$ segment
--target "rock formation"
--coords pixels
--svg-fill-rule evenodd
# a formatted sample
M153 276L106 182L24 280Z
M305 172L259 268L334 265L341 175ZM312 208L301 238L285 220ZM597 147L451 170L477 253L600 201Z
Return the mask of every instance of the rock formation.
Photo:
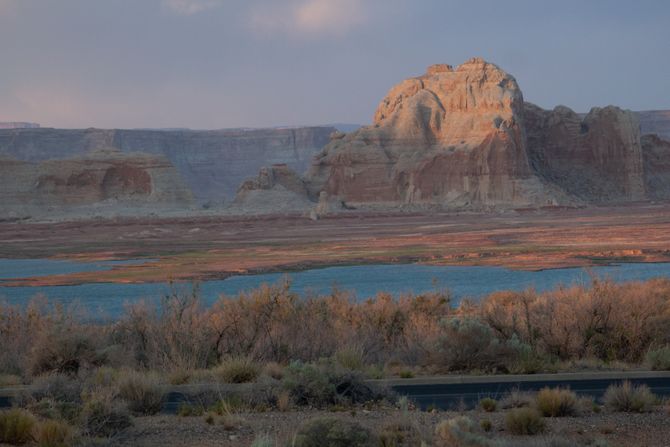
M562 195L541 182L533 173L529 163L523 122L524 106L522 94L514 78L496 66L479 59L472 59L456 68L446 65L431 65L425 75L407 80L392 88L375 113L374 124L332 141L316 159L307 176L308 188L313 199L322 191L351 205L432 204L447 206L525 206L533 204L552 204Z
M263 167L256 178L245 181L239 188L233 205L244 212L274 212L303 211L311 205L304 181L285 164L277 164L270 167Z
M526 102L525 111L525 121L529 155L534 171L545 180L555 184L570 194L584 201L594 203L636 201L645 200L645 194L639 124L637 116L632 112L622 110L616 107L594 108L583 118L567 107L559 106L549 112Z
M193 197L170 162L165 157L142 154L124 154L113 151L104 151L81 157L62 160L49 160L41 162L29 162L0 158L0 212L7 215L44 215L54 210L60 213L79 207L98 205L120 208L139 208L165 210L188 209L194 205Z

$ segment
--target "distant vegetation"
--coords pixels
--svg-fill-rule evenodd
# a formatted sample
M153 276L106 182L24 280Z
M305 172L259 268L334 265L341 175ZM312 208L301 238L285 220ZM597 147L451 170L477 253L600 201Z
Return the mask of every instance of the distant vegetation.
M302 298L291 292L288 284L264 287L234 298L224 297L210 309L202 306L197 292L170 294L157 308L142 304L129 305L120 320L98 324L72 308L66 309L37 299L26 307L0 305L0 386L29 385L15 403L20 409L0 412L0 442L36 442L40 445L67 445L73 439L113 437L132 426L134 417L157 414L165 400L166 385L197 384L177 413L182 417L194 417L235 430L243 424L239 412L317 408L341 411L385 403L407 413L410 403L376 387L364 379L455 372L478 373L528 373L578 369L623 368L648 362L647 367L667 368L670 337L670 280L659 280L622 284L594 279L588 287L561 288L544 294L531 291L494 293L478 303L465 301L454 307L446 292L394 299L386 293L360 303L339 291L327 296ZM483 414L506 412L498 428L517 435L541 433L546 429L545 417L577 416L605 409L611 412L648 412L661 402L647 388L625 384L608 389L602 407L565 389L545 389L533 395L513 391L498 401L486 396L478 405ZM315 445L312 440L330 433L346 433L360 445L401 445L397 439L411 439L424 445L492 445L491 420L461 417L440 422L428 433L418 432L413 424L390 425L377 433L330 418L310 422L295 432L295 445ZM231 392L228 384L256 383ZM269 445L269 437L258 437L256 445Z
M224 297L207 309L200 302L196 286L191 293L172 293L157 308L142 303L129 305L120 320L98 324L76 309L52 305L38 299L23 307L0 304L0 383L20 383L45 374L76 375L102 367L160 371L177 384L202 380L206 375L228 384L253 381L260 376L265 364L279 368L293 363L327 361L374 378L456 372L503 373L530 373L571 369L617 368L644 363L657 370L670 368L670 281L662 279L621 284L595 278L588 287L563 287L543 294L534 291L494 293L477 303L466 300L454 307L447 292L393 298L385 293L361 302L343 293L303 298L291 292L288 284L265 286L234 298Z

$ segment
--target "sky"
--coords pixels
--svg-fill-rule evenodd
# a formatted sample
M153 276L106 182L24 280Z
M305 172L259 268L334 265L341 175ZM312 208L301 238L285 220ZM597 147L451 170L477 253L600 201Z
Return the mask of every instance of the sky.
M491 61L516 77L526 100L549 109L562 103L578 111L611 104L635 110L670 109L670 1L664 0L494 0L0 0L0 121L29 121L52 127L82 128L91 127L107 128L188 127L193 129L346 123L369 124L379 102L393 85L408 77L422 74L427 66L436 63L460 64L475 55Z

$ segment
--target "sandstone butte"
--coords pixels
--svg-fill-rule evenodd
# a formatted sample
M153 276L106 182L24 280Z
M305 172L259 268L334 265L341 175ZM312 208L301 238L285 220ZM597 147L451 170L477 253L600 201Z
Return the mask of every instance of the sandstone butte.
M424 75L408 79L393 87L377 108L372 125L348 134L334 133L329 144L316 157L301 182L282 167L266 168L257 180L244 183L238 193L238 206L253 196L252 207L277 200L262 201L258 195L278 198L290 194L319 203L315 211L322 213L341 207L369 208L428 207L487 209L566 205L611 204L670 198L670 144L656 136L641 136L638 114L612 106L595 108L583 117L563 105L549 111L525 102L515 78L493 64L477 57L457 67L442 64L430 66Z

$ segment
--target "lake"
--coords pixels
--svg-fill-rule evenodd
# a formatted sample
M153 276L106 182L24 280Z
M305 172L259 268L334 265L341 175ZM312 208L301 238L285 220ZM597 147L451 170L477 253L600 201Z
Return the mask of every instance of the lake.
M403 293L418 293L449 289L456 301L466 297L475 299L500 290L522 290L532 287L540 291L548 290L558 286L588 283L590 279L589 271L579 268L554 269L534 272L513 270L499 267L447 266L432 266L413 264L389 265L341 266L309 270L287 274L277 273L230 277L224 280L202 281L200 291L205 304L214 303L222 293L229 296L255 288L264 283L277 283L288 277L291 281L293 291L302 294L328 294L334 287L354 293L357 298L363 299L373 296L382 290L397 296ZM124 304L141 300L156 302L171 290L166 283L128 284L100 283L71 286L36 287L0 287L0 300L15 304L25 304L33 297L41 294L47 296L50 301L67 304L77 303L93 315L105 318L114 318L123 311ZM58 260L18 260L0 259L0 279L111 269L119 261L86 263ZM591 267L590 272L603 278L608 277L616 281L643 280L659 277L670 277L670 263L627 263L622 265ZM144 261L120 261L138 263Z

